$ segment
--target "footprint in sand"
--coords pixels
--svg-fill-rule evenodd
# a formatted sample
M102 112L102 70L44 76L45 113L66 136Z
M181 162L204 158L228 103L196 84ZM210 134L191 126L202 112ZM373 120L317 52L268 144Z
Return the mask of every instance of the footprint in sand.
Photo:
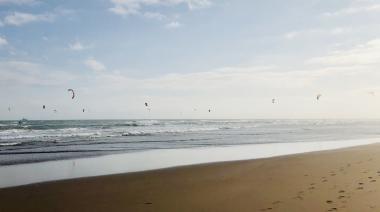
M363 190L365 188L361 187L358 187L357 190Z
M145 202L144 204L149 205L154 204L150 202Z
M327 200L326 203L331 204L334 202L331 200Z
M327 211L337 211L337 208L332 208Z
M342 199L346 197L343 195L342 195L338 197L338 199Z
M376 180L374 179L369 182L376 182Z
M339 193L345 193L345 190L340 190Z
M365 183L360 182L357 184L362 185Z

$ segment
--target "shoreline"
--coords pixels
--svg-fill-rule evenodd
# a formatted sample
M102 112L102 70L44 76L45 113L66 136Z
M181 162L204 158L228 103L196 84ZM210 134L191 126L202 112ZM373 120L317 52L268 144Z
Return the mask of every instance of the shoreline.
M199 165L220 162L251 160L306 153L345 148L355 146L367 145L380 142L379 138L365 139L339 141L307 142L255 144L218 147L210 147L182 149L174 149L154 150L120 154L107 155L96 157L62 160L23 164L4 166L0 166L0 188L4 188L45 182L96 176L104 176L116 174L122 174L169 168L173 168L191 165Z
M221 162L186 166L132 173L82 178L43 183L0 189L0 211L307 211L377 211L380 207L378 202L380 179L380 144L372 144L347 148L290 155L250 160Z

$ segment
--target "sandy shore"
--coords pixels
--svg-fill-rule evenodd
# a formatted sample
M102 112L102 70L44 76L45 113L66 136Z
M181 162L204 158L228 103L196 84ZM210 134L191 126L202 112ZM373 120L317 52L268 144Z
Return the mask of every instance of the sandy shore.
M11 188L0 189L0 211L106 211L182 211L320 211L380 211L380 144L371 145L335 150L245 161L217 163L134 173L51 182Z

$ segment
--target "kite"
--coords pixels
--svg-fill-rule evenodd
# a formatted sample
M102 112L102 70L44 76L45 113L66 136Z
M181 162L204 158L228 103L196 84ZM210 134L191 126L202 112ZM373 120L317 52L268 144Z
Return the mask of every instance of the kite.
M74 99L75 97L75 93L73 89L68 89L67 91L72 93L72 97L70 98Z

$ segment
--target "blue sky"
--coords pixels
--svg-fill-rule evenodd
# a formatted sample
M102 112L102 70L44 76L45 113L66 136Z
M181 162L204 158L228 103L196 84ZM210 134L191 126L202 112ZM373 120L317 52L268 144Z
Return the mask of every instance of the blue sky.
M281 1L271 0L109 0L75 1L0 0L0 96L1 100L0 119L17 119L24 117L35 119L118 118L380 118L380 113L376 111L380 103L376 94L380 95L379 79L380 39L379 33L380 0L333 0L329 1L313 0L308 1L298 0ZM73 88L77 93L77 98L71 101L66 88ZM152 107L149 113L144 107L144 102L149 102ZM315 95L322 93L321 101L315 102ZM279 99L275 105L271 104L271 98ZM47 110L41 110L43 104L47 106ZM86 107L86 114L80 111ZM214 112L208 113L210 107ZM60 112L53 113L54 108Z

